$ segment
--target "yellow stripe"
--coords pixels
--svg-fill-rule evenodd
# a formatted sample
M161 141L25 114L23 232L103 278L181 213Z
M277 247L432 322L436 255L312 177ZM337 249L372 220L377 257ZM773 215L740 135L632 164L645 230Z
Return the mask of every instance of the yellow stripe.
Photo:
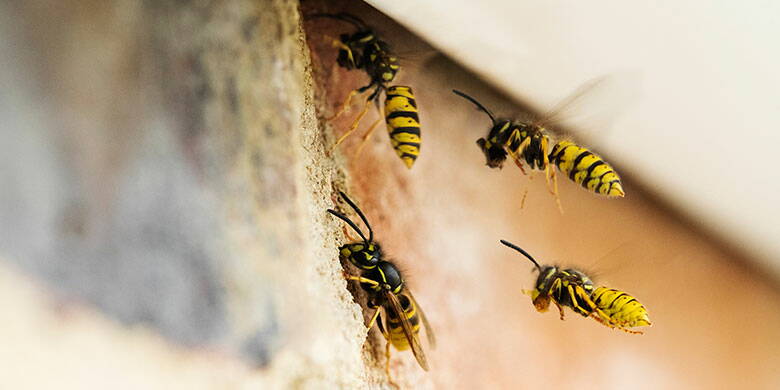
M411 87L405 86L392 86L387 89L387 94L392 95L400 95L414 100L414 96Z
M413 142L418 143L422 141L418 135L409 133L402 132L396 134L392 137L392 141L396 141L397 143L408 142Z

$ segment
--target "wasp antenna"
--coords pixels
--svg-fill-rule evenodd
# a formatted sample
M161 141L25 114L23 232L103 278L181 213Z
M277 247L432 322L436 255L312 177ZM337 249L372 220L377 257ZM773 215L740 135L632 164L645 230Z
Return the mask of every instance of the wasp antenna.
M524 250L521 248L503 239L499 241L506 246L511 248L514 249L522 254L530 260L537 268L537 269L541 270L540 266L534 258Z
M329 13L316 13L308 16L307 19L320 18L328 18L340 20L351 24L359 29L367 30L368 28L365 22L361 19L353 15L346 13L331 14Z
M365 242L369 242L368 241L362 232L357 226L356 224L343 214L331 209L328 209L327 212L333 215L347 223L348 225L352 227Z
M367 227L369 231L369 239L367 240L361 235L365 241L369 242L373 242L373 232L371 227L367 219L363 213L349 197L345 193L340 191L341 196L355 211Z
M494 125L496 122L494 115L493 117L493 113L480 103L474 98L460 91L453 89L452 92L459 96L460 96L468 100L474 104L481 110L485 112L490 118Z

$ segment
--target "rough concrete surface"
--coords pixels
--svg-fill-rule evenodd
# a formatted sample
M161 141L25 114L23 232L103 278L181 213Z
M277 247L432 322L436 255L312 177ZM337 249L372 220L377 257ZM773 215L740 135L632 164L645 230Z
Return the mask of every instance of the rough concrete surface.
M602 200L563 180L560 191L566 214L560 216L539 175L531 181L510 165L502 171L488 169L473 141L487 130L486 118L449 92L453 87L470 92L502 115L522 110L449 60L438 55L404 29L358 1L303 1L301 12L291 0L49 2L36 1L0 5L0 149L0 332L8 341L0 353L0 376L9 388L198 388L339 389L390 388L383 370L385 342L375 329L366 333L365 293L343 280L342 271L357 272L337 259L337 247L345 241L342 222L324 213L329 206L345 209L336 192L345 189L365 211L388 255L397 262L437 333L438 348L427 349L432 371L423 373L409 352L394 352L390 367L402 388L713 388L777 386L778 288L741 263L740 258L663 211L634 184L640 180L625 171L626 199ZM350 123L355 111L333 122L324 121L350 90L366 83L365 75L336 67L334 49L324 40L350 28L333 21L301 21L301 13L346 11L360 15L395 43L407 63L397 82L414 86L423 124L422 154L412 170L405 169L380 127L359 158L354 154L361 132L333 151L332 144ZM632 292L648 307L654 326L643 336L627 336L571 314L562 323L554 313L538 314L520 290L531 286L534 275L528 262L498 244L500 237L518 243L543 261L593 270L597 281ZM524 210L518 204L525 188L529 190ZM372 108L363 126L379 117Z
M2 235L3 276L26 287L8 290L6 298L18 302L20 322L29 326L4 328L4 335L15 340L18 347L0 354L1 369L14 371L14 388L50 387L95 388L197 387L220 388L256 384L270 388L364 388L386 382L379 369L366 368L361 310L347 290L336 255L342 227L324 213L346 178L337 161L326 154L322 131L315 116L308 56L296 2L276 1L156 2L30 2L2 5L3 117L7 119L2 127ZM32 285L44 289L69 312L72 306L78 315L60 317L46 312L45 298L26 298ZM72 371L61 367L45 379L19 372L52 366L62 359L71 361ZM18 361L15 352L26 347L38 360ZM42 331L56 351L35 340L35 328ZM78 344L95 344L96 353L84 353ZM133 361L118 357L110 365L111 354L139 356ZM180 375L193 375L193 381L172 381Z

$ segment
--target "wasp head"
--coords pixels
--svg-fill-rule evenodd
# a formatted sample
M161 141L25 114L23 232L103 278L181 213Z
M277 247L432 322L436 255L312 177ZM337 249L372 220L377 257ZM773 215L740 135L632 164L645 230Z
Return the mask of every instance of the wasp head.
M347 260L357 267L366 270L375 268L380 261L382 256L380 247L378 244L371 242L357 242L344 245L340 248L340 257Z
M485 155L486 159L486 165L492 168L502 168L503 164L507 157L507 153L504 148L489 141L483 138L477 139L477 144Z

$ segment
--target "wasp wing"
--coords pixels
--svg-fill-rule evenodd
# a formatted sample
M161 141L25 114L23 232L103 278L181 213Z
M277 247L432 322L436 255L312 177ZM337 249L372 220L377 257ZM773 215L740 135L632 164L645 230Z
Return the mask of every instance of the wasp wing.
M404 311L396 295L389 291L385 291L384 295L391 308L399 319L400 319L403 331L411 347L413 353L420 366L426 371L429 371L429 366L417 334L414 332L411 324L406 316ZM388 321L390 316L388 313Z
M416 309L419 314L425 328L429 344L432 350L436 347L436 339L427 317L418 302L414 297L410 290L406 290L405 292L414 304Z
M600 77L588 81L580 86L568 96L564 98L548 111L538 120L533 123L541 127L560 122L566 119L562 114L567 113L583 101L583 97L587 96L592 90L605 81L606 77Z
M638 102L641 94L641 74L631 71L619 71L592 79L581 85L565 98L558 102L555 106L532 123L541 127L547 127L559 125L565 126L574 126L581 131L589 131L598 129L599 134L611 129L616 120Z

